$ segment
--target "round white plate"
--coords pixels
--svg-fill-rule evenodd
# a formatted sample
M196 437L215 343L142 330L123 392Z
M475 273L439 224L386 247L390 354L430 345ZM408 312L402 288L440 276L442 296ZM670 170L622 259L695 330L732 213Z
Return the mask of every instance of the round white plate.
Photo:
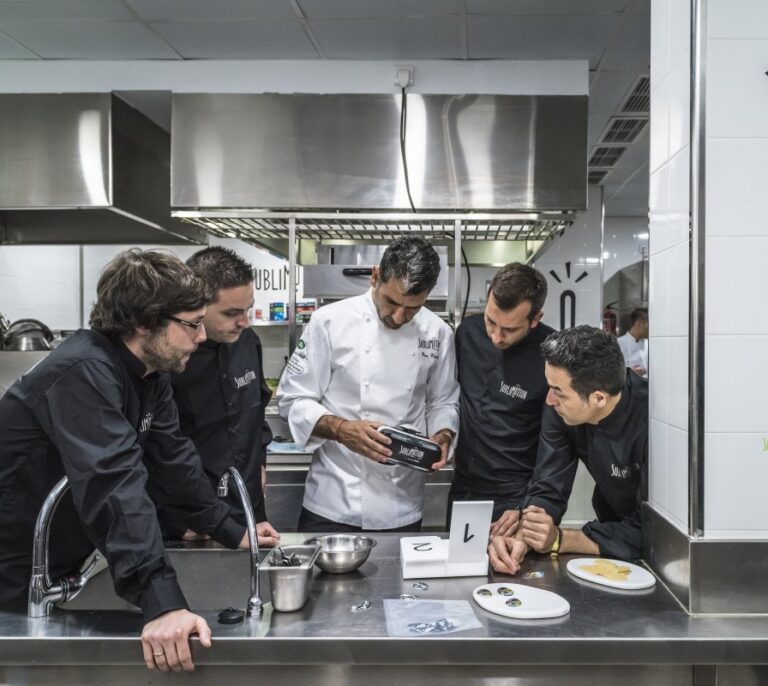
M473 590L473 598L483 609L506 617L522 619L534 619L560 617L570 612L570 604L562 597L549 591L519 584L503 583L493 583L480 586ZM506 603L511 599L516 599L520 601L519 607L511 606ZM512 594L505 594L499 591L503 588L508 589Z
M656 581L655 577L647 570L631 563L618 560L609 560L620 566L630 567L630 571L625 580L617 581L592 573L580 568L594 564L599 558L577 558L567 561L567 571L577 577L593 583L619 589L634 590L649 588L655 585Z

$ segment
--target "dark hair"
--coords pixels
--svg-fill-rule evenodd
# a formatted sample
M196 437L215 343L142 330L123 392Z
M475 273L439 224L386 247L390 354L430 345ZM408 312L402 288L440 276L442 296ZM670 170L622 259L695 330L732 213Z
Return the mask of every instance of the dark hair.
M206 282L212 293L213 300L217 300L218 290L234 288L247 285L253 282L254 278L252 266L232 250L219 246L213 246L196 252L185 263L200 277Z
M599 329L584 325L551 333L542 344L541 348L546 362L567 372L571 377L571 386L585 402L591 393L599 390L615 396L622 390L626 376L626 368L621 350L615 337Z
M634 325L638 320L647 321L648 319L648 310L645 308L635 308L630 314L630 327Z
M97 285L97 300L90 313L90 327L113 337L124 338L133 334L137 327L145 327L152 331L156 330L166 316L202 308L210 301L210 292L205 282L177 257L171 254L155 250L143 251L138 248L133 248L119 254L104 268Z
M380 280L385 283L393 277L403 281L405 290L404 295L416 295L432 289L436 284L440 270L439 258L434 248L426 240L416 237L398 237L391 242L385 251L380 263Z
M492 295L499 308L504 311L512 310L521 303L527 301L531 303L531 308L528 319L532 321L535 316L541 311L547 296L547 282L544 276L537 270L531 267L520 263L514 262L506 265L497 271L492 280L489 289L489 295Z

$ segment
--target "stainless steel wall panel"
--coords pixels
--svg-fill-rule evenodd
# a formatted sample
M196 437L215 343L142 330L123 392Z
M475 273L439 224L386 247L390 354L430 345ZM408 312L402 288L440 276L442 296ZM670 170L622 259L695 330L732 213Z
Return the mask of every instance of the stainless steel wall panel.
M367 210L409 209L399 143L400 95L312 95L174 94L172 118L172 205L176 208L362 209ZM587 96L412 95L408 96L407 158L413 201L419 210L513 210L584 209L586 205Z

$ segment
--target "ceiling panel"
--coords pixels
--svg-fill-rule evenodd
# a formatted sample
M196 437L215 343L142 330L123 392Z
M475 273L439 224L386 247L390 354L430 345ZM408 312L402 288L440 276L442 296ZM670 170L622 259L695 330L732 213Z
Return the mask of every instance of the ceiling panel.
M609 216L637 216L648 217L648 199L649 187L647 175L642 173L637 176L637 181L620 187L613 185L604 185L604 195L605 213Z
M283 0L123 0L145 19L154 20L184 21L208 19L222 19L295 18L296 14L290 2Z
M650 62L650 14L629 14L623 28L614 42L606 53L601 67L609 70L637 72L648 69Z
M298 20L281 20L267 19L261 20L179 22L157 22L152 25L184 58L237 59L308 59L317 58L318 54Z
M433 17L429 18L405 18L345 20L311 20L310 26L321 47L324 56L329 58L352 59L393 59L397 60L414 59L461 59L460 24L458 17Z
M0 59L35 59L37 56L13 40L8 36L0 32Z
M461 13L464 3L460 0L298 0L299 5L308 18L350 18L440 16Z
M133 16L126 6L119 0L0 0L0 20L8 20L97 19L130 20Z
M637 78L638 74L630 72L617 72L601 70L593 80L590 86L590 113L596 113L600 112L606 114L606 119L615 112L627 94Z
M488 16L471 15L467 18L469 47L469 57L475 59L487 58L494 59L589 59L590 68L594 68L621 20L621 15L611 15L534 17Z
M467 12L472 14L521 15L585 14L622 12L631 0L466 0Z
M59 59L164 59L178 57L171 48L139 22L115 22L91 20L79 21L0 21L0 29L44 58Z

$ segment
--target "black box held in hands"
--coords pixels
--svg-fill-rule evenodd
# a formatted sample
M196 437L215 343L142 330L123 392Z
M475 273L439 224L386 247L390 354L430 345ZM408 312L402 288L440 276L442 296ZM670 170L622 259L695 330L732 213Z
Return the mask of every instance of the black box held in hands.
M441 446L425 437L400 427L381 426L377 429L392 440L389 448L393 453L385 464L400 464L415 469L427 472L431 472L431 465L441 460L442 456Z

